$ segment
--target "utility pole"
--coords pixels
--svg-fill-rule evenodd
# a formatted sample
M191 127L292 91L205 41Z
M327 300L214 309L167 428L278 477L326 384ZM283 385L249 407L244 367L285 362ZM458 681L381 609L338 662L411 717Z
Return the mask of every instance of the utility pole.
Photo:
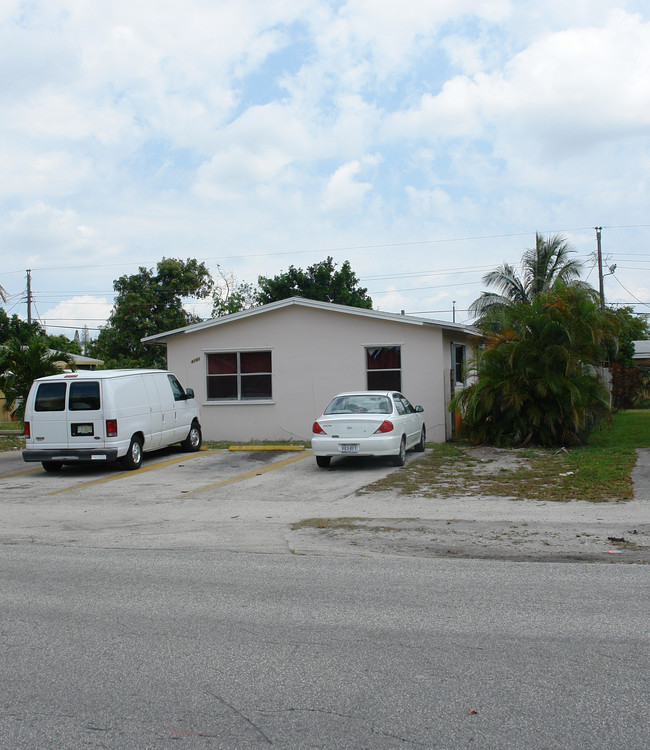
M32 321L31 310L32 303L31 282L31 270L29 269L26 271L27 275L27 321L30 325Z
M598 268L599 288L600 306L601 312L604 312L605 304L603 274L601 239L601 235L602 227L595 227L597 242L597 256Z

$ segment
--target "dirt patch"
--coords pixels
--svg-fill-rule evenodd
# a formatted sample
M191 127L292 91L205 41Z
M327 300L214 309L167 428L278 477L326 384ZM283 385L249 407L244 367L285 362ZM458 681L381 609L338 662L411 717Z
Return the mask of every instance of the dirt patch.
M650 525L641 525L637 528L609 531L601 524L532 523L497 520L485 521L462 519L445 520L414 518L347 518L309 519L293 525L291 544L297 552L311 550L324 545L330 553L335 549L342 554L374 554L413 557L476 558L511 561L564 562L607 562L643 564L650 562Z

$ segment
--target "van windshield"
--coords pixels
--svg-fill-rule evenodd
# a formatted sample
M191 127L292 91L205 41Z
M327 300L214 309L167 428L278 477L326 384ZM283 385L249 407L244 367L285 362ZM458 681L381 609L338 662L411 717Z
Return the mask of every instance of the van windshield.
M75 382L70 384L69 405L70 411L92 410L96 410L100 409L100 405L99 382Z
M38 387L36 395L34 408L36 412L42 412L65 411L65 406L66 382L56 382L54 383L41 383Z

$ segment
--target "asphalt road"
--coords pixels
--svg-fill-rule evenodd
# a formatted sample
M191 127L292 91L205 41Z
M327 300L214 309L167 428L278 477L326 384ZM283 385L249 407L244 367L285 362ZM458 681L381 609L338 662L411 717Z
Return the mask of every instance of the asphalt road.
M533 523L551 512L565 524L583 522L586 513L618 534L633 521L647 521L647 494L637 503L591 507L482 501L479 505L457 499L448 504L376 494L357 496L357 489L392 470L379 462L346 463L323 473L309 456L218 452L188 456L168 451L149 458L140 472L121 472L114 467L73 467L53 476L22 462L19 455L0 455L0 750L220 748L413 748L638 749L648 747L648 566L640 564L534 563L415 555L401 529L388 548L291 530L291 522L314 516L427 517L440 520L484 511L488 530L494 517Z
M0 747L10 750L109 748L146 750L150 748L480 748L647 749L648 665L647 568L642 566L500 563L486 561L304 556L193 550L87 549L18 544L0 548L1 690Z

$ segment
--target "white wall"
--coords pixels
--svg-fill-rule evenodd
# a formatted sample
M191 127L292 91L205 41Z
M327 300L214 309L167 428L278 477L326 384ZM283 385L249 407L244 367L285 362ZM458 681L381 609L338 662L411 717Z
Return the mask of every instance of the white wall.
M186 387L192 387L201 406L201 420L204 438L208 440L294 439L311 440L311 424L334 394L345 390L366 389L365 346L401 345L402 391L414 405L422 404L429 441L444 442L446 417L443 370L450 368L450 347L440 328L379 319L334 311L288 306L194 332L170 337L168 344L168 365ZM206 398L206 352L219 350L238 351L252 348L270 349L272 353L273 385L273 402L209 402Z

